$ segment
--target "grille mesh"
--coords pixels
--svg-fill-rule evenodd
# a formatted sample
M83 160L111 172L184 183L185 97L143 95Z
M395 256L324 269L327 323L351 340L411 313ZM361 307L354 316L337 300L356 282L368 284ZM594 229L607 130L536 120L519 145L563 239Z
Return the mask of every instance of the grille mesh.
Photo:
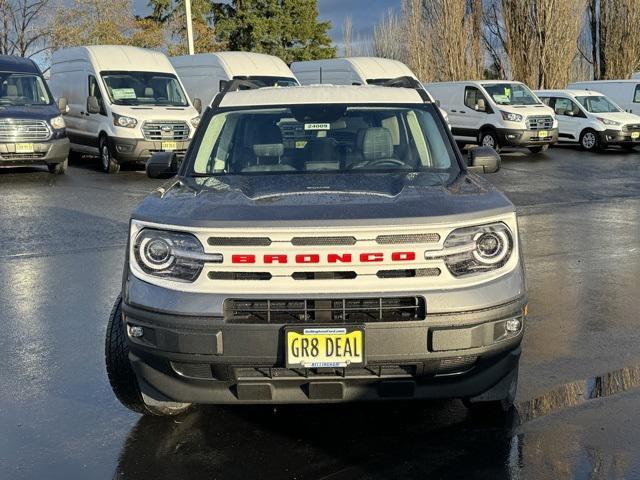
M413 244L436 243L441 239L438 233L425 233L423 234L405 234L383 235L376 236L376 242L379 244Z
M0 142L12 143L30 141L41 141L48 140L52 132L45 121L35 120L5 119L0 119Z
M320 246L343 245L356 245L356 238L352 236L335 236L333 237L295 237L291 239L291 243L295 246Z
M423 268L421 269L401 269L385 270L381 270L376 273L379 278L401 278L424 277L432 277L439 276L441 272L439 268Z
M25 160L38 159L42 158L47 154L44 152L35 152L33 153L0 153L0 157L7 160Z
M528 121L529 129L534 130L544 130L551 129L553 124L553 118L549 116L536 116L532 117L528 117Z
M266 237L208 237L207 243L212 246L268 246L272 243L270 238Z
M178 121L153 121L151 122L145 122L142 127L142 131L145 139L155 141L161 141L165 140L180 141L188 139L190 130L186 122Z
M272 276L269 272L232 272L216 271L212 271L208 273L208 277L212 280L251 280L266 281L271 280Z

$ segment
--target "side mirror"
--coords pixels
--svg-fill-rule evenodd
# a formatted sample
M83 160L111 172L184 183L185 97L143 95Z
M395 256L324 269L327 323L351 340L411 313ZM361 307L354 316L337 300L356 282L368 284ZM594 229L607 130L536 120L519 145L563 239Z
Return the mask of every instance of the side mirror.
M437 107L441 107L441 103L439 99L436 99L435 102L434 102Z
M87 103L86 110L87 108L87 113L93 114L97 114L101 111L99 103L97 97L93 96L89 96L88 98L87 96Z
M481 98L477 100L475 111L485 112L486 110L486 105L484 99Z
M200 114L202 113L202 102L200 98L194 98L193 101L193 105L197 112Z
M156 152L151 156L146 165L146 173L149 178L160 179L167 179L176 175L178 170L178 164L176 154L173 152Z
M57 105L60 113L63 115L67 114L69 111L68 101L66 97L60 97L58 100Z
M468 155L468 170L475 173L495 173L500 169L501 163L501 157L492 147L476 147L469 150Z

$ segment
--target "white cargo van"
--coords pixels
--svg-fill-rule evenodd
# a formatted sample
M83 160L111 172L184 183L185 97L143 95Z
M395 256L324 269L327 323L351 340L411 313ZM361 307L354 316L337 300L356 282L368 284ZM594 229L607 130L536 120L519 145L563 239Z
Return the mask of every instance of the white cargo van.
M459 144L477 144L491 147L497 150L505 146L524 147L535 153L545 150L558 139L557 123L553 110L542 103L524 83L512 81L487 80L481 81L447 82L426 84L425 88L439 101L442 108L446 110L453 135Z
M409 67L400 61L376 57L346 57L332 59L292 62L291 70L302 85L324 84L341 85L382 85L390 80L402 77L408 77L419 80ZM447 114L443 109L439 109L444 118L448 122ZM432 95L427 91L429 98L434 101Z
M130 162L144 162L154 153L160 151L175 151L179 156L184 154L199 120L199 101L193 106L167 57L161 52L127 46L79 46L54 52L52 59L50 85L55 97L67 97L69 110L65 119L72 152L99 155L104 172L113 173L119 171L121 163Z
M199 98L209 105L217 93L223 89L227 82L235 79L249 80L262 86L295 86L299 85L298 81L287 65L279 58L271 55L246 52L218 52L170 57L169 59L185 87L191 99Z
M576 90L588 90L595 91L607 96L623 109L631 113L640 114L640 79L633 79L629 80L611 80L593 81L575 82L568 85L566 88Z
M630 149L640 144L640 116L626 112L608 97L600 93L588 90L541 90L534 93L547 105L554 109L558 123L559 131L559 142L578 143L586 150L594 150L615 145Z

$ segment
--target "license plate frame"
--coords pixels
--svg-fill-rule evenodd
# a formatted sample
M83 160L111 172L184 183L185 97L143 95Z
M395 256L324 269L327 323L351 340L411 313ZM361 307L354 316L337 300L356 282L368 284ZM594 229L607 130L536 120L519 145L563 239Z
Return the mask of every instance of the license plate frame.
M162 141L161 144L161 150L164 151L173 151L177 150L177 142L175 141Z
M549 136L549 131L545 130L540 130L538 133L538 138L545 138Z
M15 146L15 151L16 153L21 154L34 153L35 151L34 144L32 143L16 143Z
M365 327L360 325L309 326L294 326L286 327L284 331L284 343L286 368L329 368L362 367L366 365ZM320 351L314 360L311 355L294 355L296 346L292 344L297 337L300 341L297 346L298 350L302 350L301 342L304 337L309 341L307 353L311 353L312 339L317 337L318 343L317 347ZM327 356L329 345L328 340L331 340L334 353L339 353L338 349L345 353L346 345L338 346L336 340L341 339L343 343L346 338L354 339L355 344L349 343L352 355L348 357L335 355ZM355 345L356 351L352 351ZM355 338L359 338L359 342Z

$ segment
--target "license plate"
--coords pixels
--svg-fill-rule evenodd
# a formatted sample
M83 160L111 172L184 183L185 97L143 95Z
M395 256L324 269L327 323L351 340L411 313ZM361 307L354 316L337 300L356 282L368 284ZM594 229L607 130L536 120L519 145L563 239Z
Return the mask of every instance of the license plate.
M538 132L538 137L541 138L545 138L549 136L549 132L547 131L542 130Z
M176 142L174 141L164 141L162 142L161 143L161 150L166 151L171 151L176 150L177 146Z
M34 151L34 145L31 143L19 143L15 145L16 154L17 153L33 153Z
M357 327L333 327L329 328L319 327L301 327L286 329L286 343L287 347L286 358L286 368L315 368L356 366L364 364L364 329Z
M634 139L638 139L640 136L640 132L632 132L631 134L631 138Z

